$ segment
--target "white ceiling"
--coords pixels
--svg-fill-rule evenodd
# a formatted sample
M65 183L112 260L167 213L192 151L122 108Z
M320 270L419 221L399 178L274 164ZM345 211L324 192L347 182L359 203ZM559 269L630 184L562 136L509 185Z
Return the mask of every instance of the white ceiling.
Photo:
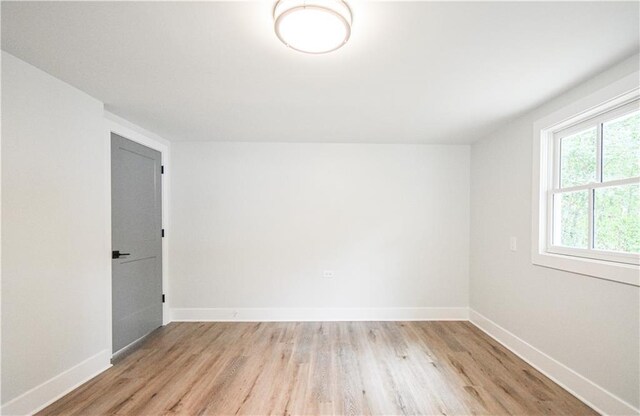
M285 48L272 32L271 1L255 2L2 2L2 48L105 102L108 110L171 140L438 143L470 143L486 135L500 123L531 108L630 55L639 52L639 2L487 2L382 2L350 1L354 16L352 38L344 48L323 56L306 55Z

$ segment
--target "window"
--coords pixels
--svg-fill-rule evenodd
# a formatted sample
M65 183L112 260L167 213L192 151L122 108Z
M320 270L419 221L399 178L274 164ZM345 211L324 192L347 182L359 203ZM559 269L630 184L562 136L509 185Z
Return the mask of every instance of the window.
M547 247L549 252L620 262L638 264L640 249L640 111L635 101L554 132L553 137L553 175L549 192L547 221L549 229Z
M534 126L532 262L539 265L607 279L640 286L640 89L638 85L639 73L634 73L536 122Z

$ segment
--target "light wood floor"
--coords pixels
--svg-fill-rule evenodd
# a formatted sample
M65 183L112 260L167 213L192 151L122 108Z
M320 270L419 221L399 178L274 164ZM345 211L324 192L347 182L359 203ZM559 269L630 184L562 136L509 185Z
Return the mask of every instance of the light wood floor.
M173 323L156 331L144 345L108 370L43 410L40 415L104 415L166 415L299 414L471 415L479 414L558 415L594 415L594 411L467 322L338 322L332 323Z

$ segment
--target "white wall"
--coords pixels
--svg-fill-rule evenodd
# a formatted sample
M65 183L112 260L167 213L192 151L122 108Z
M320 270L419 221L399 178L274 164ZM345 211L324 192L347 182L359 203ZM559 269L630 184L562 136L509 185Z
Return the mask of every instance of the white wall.
M636 56L511 123L500 130L473 145L471 163L471 308L520 338L636 408L640 407L640 288L632 286L532 265L531 256L532 141L534 121L638 69L638 57ZM509 252L509 240L512 235L518 238L518 252Z
M464 307L468 306L469 146L383 145L183 142L173 144L172 185L171 308L381 308L404 307ZM335 270L335 279L322 279L323 270Z
M109 283L109 247L105 245L105 222L110 204L104 191L108 174L105 163L106 146L102 103L4 52L2 56L2 247L2 404L6 403L29 390L103 351L106 345L107 305L105 294Z
M109 260L105 236L106 219L110 203L106 197L107 171L105 156L108 151L105 135L102 103L4 52L2 56L2 276L2 388L3 404L84 361L103 352L106 345L108 307L105 296L110 279L107 273Z

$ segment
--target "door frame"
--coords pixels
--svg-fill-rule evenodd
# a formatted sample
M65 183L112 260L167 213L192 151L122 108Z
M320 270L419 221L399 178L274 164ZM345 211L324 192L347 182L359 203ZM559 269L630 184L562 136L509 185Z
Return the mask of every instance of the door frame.
M105 221L106 225L105 242L106 246L105 255L110 259L112 240L111 207L112 198L111 191L111 132L127 139L157 151L161 152L161 163L165 168L161 183L162 197L162 227L165 231L165 236L162 240L162 283L163 293L167 299L162 306L162 326L167 325L170 321L170 310L168 302L170 298L169 287L169 267L168 256L170 236L169 227L169 209L170 183L169 179L170 145L168 141L129 122L105 110L104 117L105 121L106 165L107 171L105 188L107 195L108 207ZM108 315L106 332L107 336L106 342L107 348L113 356L112 345L112 261L108 260L108 282L106 282L106 299Z

